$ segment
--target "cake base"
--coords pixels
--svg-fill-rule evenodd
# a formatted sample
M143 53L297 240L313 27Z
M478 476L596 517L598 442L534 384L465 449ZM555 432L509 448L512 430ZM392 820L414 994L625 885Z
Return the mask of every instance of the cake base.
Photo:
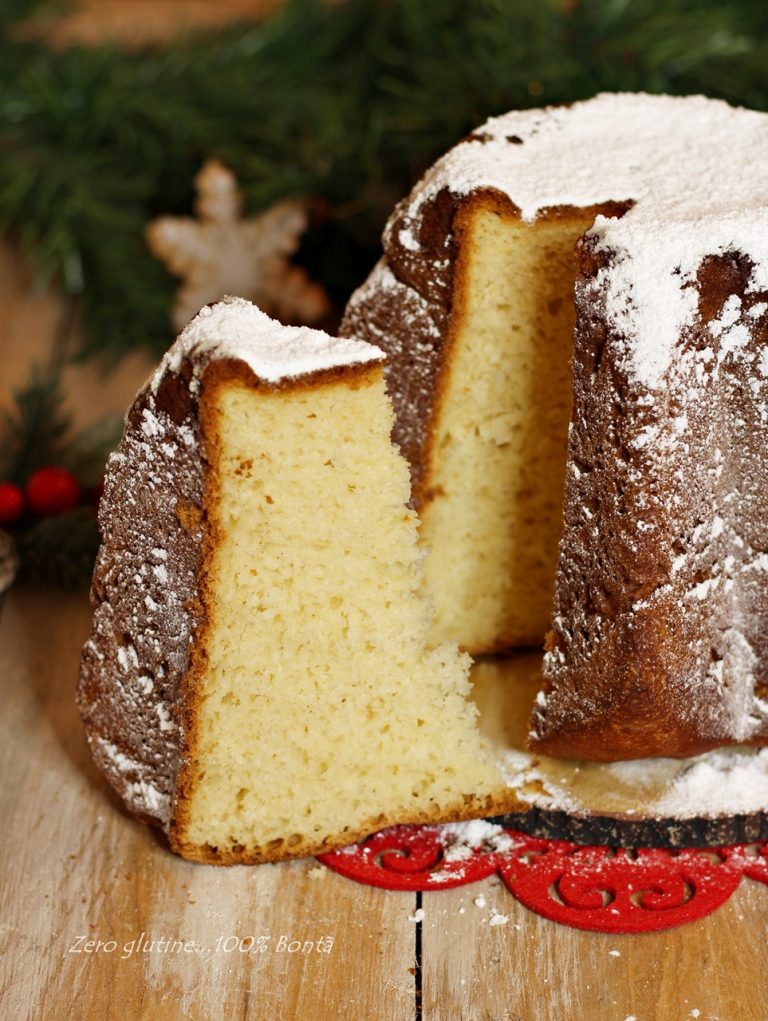
M768 840L768 748L737 747L720 749L687 759L651 758L610 764L552 758L526 751L524 745L531 708L541 683L541 653L525 651L503 659L498 658L476 661L472 671L473 697L480 711L479 727L496 751L507 782L527 810L496 817L492 820L532 835L581 843L638 847L694 847Z

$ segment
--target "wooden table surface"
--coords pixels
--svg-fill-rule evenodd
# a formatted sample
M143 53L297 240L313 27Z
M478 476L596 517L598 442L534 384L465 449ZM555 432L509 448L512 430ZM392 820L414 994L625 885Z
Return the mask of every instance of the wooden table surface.
M768 887L746 880L726 905L710 917L668 932L630 936L584 933L548 922L519 905L496 878L461 888L417 895L365 887L334 874L312 860L266 866L224 868L187 863L170 854L160 837L125 814L90 760L74 701L78 656L91 621L87 595L14 588L0 604L0 675L6 704L0 718L0 817L5 837L0 848L1 944L0 1019L39 1021L159 1021L223 1019L313 1021L626 1021L685 1021L766 1021L768 1015L767 949ZM56 293L36 291L12 248L0 245L0 408L33 362L66 352L73 340L66 332L67 310ZM150 366L138 353L105 381L92 366L69 367L66 374L68 405L81 425L106 411L124 408ZM238 948L247 937L261 938L265 951L242 953ZM489 925L492 912L508 916L506 924ZM422 923L412 920L419 905L425 910Z
M0 847L0 1021L160 1021L219 1019L313 1021L650 1021L768 1021L768 887L745 880L730 901L710 917L672 931L627 937L585 933L547 922L519 905L496 878L461 888L417 895L363 887L307 860L270 866L220 868L187 863L170 854L160 837L125 814L90 760L73 699L78 657L91 620L87 595L16 588L0 600L0 675L5 705L0 717L0 816L5 836ZM0 409L34 362L63 356L72 345L69 311L55 292L36 290L12 247L0 244ZM197 20L270 7L271 2L178 0L80 0L73 15L53 27L63 41L109 35L116 25L128 41L165 31L184 10ZM79 426L126 405L150 367L138 352L105 381L91 365L67 368L67 404ZM238 946L249 937L262 938L263 951L242 954ZM506 924L489 925L492 911L507 916ZM424 909L423 922L413 920L418 905Z
M314 1021L460 1021L678 1021L694 1018L728 1021L764 1021L768 1016L765 947L768 887L745 880L733 898L713 916L668 932L627 936L586 933L550 923L521 907L495 877L467 887L420 895L425 919L414 923L417 895L365 887L336 875L310 859L280 865L223 867L190 864L170 854L160 837L125 814L91 762L73 700L77 660L91 618L86 596L17 589L5 597L0 614L0 670L5 696L0 735L2 846L0 850L0 900L2 912L0 1017L14 1021L160 1021L220 1019ZM249 937L268 937L265 950L243 954L238 947ZM506 924L489 926L492 909L508 917Z

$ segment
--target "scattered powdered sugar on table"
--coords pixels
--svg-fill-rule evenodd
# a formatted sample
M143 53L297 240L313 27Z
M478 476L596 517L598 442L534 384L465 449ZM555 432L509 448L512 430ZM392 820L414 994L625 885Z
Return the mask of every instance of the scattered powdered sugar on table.
M616 777L621 783L637 787L642 790L654 784L655 780L654 770L649 767L649 759L634 759L605 764L602 768L609 774Z
M713 750L688 759L649 758L599 764L583 762L577 767L580 773L602 774L596 785L612 792L612 778L627 789L635 789L642 810L633 809L631 813L635 818L715 818L726 815L768 811L768 748L759 749L737 746ZM583 803L574 791L573 779L565 776L558 782L544 771L540 757L524 751L508 751L503 754L506 780L521 800L539 809L568 812L572 814L611 815L612 811L601 812L598 802ZM649 792L660 788L663 792L652 800ZM549 759L547 769L555 769L557 760ZM574 764L569 763L569 774L573 772Z
M698 816L711 817L721 814L747 813L768 809L768 747L756 751L736 748L729 748L706 753L689 761L667 791L653 806L657 814L683 818Z
M510 851L517 844L501 826L480 819L457 823L452 823L442 826L439 832L439 838L444 847L443 861L447 863L471 859L478 848L486 853Z
M580 807L569 791L566 783L561 787L554 782L551 777L545 776L538 764L540 758L524 751L509 748L499 755L499 763L506 785L514 790L520 800L532 805L553 810L576 811Z

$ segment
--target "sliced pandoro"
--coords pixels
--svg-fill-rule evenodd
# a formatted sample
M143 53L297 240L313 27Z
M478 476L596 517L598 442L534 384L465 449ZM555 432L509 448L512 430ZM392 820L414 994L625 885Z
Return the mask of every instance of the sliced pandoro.
M186 329L131 407L120 447L110 460L100 514L103 541L93 580L94 625L82 658L78 699L94 758L131 811L164 829L173 849L189 859L223 863L258 862L308 854L351 842L388 824L455 820L524 807L507 785L490 743L480 734L469 692L469 659L449 644L428 648L431 608L422 592L422 567L407 464L391 443L392 412L383 381L383 354L371 345L277 324L246 301L231 299L203 310Z
M384 348L396 414L395 440L411 462L421 539L430 552L425 577L437 605L433 640L453 639L472 654L545 644L541 691L530 719L528 747L537 754L607 762L653 757L693 757L727 745L768 746L768 471L768 186L752 169L768 160L768 116L702 97L606 94L570 106L512 112L487 122L438 161L392 215L384 235L384 259L350 301L341 329Z

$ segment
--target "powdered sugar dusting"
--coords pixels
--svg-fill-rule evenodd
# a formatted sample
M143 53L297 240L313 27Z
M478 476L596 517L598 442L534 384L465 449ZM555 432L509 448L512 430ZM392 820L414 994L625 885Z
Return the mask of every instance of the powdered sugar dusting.
M623 218L598 216L590 234L598 248L612 253L611 265L599 273L595 286L604 293L608 320L625 339L625 366L632 379L652 389L661 386L681 331L693 323L696 311L695 275L703 257L737 250L749 256L757 267L751 287L761 289L768 278L768 183L753 170L768 161L768 121L764 115L698 96L682 98L641 94L602 94L591 100L563 108L513 112L491 119L437 163L414 192L400 227L400 240L412 242L423 205L445 189L461 197L480 187L496 189L507 195L525 219L534 219L541 210L555 206L585 207L611 201L632 205ZM743 343L738 332L732 343ZM521 144L509 144L513 135Z
M175 422L160 397L146 388L128 414L128 424L118 450L110 456L99 514L102 543L96 562L93 585L95 608L92 632L83 652L78 701L94 757L131 809L168 826L179 761L180 728L172 707L177 705L179 686L189 667L189 652L197 624L196 575L202 531L192 516L185 527L176 511L179 506L197 508L202 502L202 467L198 449L194 415Z
M245 362L261 380L272 383L321 371L354 364L363 364L384 360L383 351L360 340L334 338L321 331L305 327L284 326L244 299L229 297L214 305L204 307L188 325L168 352L153 375L149 386L156 391L166 371L177 371L183 361L190 359L198 372L212 359L233 358ZM149 436L154 425L148 418L142 427Z
M738 251L747 254L757 265L768 260L768 210L760 205L768 200L767 191L762 197L753 196L753 205L745 212L712 214L695 218L685 209L654 207L654 213L641 216L646 207L640 201L621 219L598 217L588 236L596 239L598 248L612 253L611 264L600 271L595 281L595 289L604 292L606 315L613 328L626 339L624 365L630 378L652 390L663 385L682 332L695 324L697 309L696 273L704 257ZM751 335L745 325L734 325L739 314L739 307L725 308L725 317L708 324L713 336L720 338L720 358L745 345ZM679 222L669 218L675 215L692 217Z
M149 771L146 765L122 753L116 745L100 736L93 739L93 750L97 759L106 759L127 779L122 792L131 810L143 815L150 815L160 819L168 819L170 812L170 798L156 787L149 778Z

